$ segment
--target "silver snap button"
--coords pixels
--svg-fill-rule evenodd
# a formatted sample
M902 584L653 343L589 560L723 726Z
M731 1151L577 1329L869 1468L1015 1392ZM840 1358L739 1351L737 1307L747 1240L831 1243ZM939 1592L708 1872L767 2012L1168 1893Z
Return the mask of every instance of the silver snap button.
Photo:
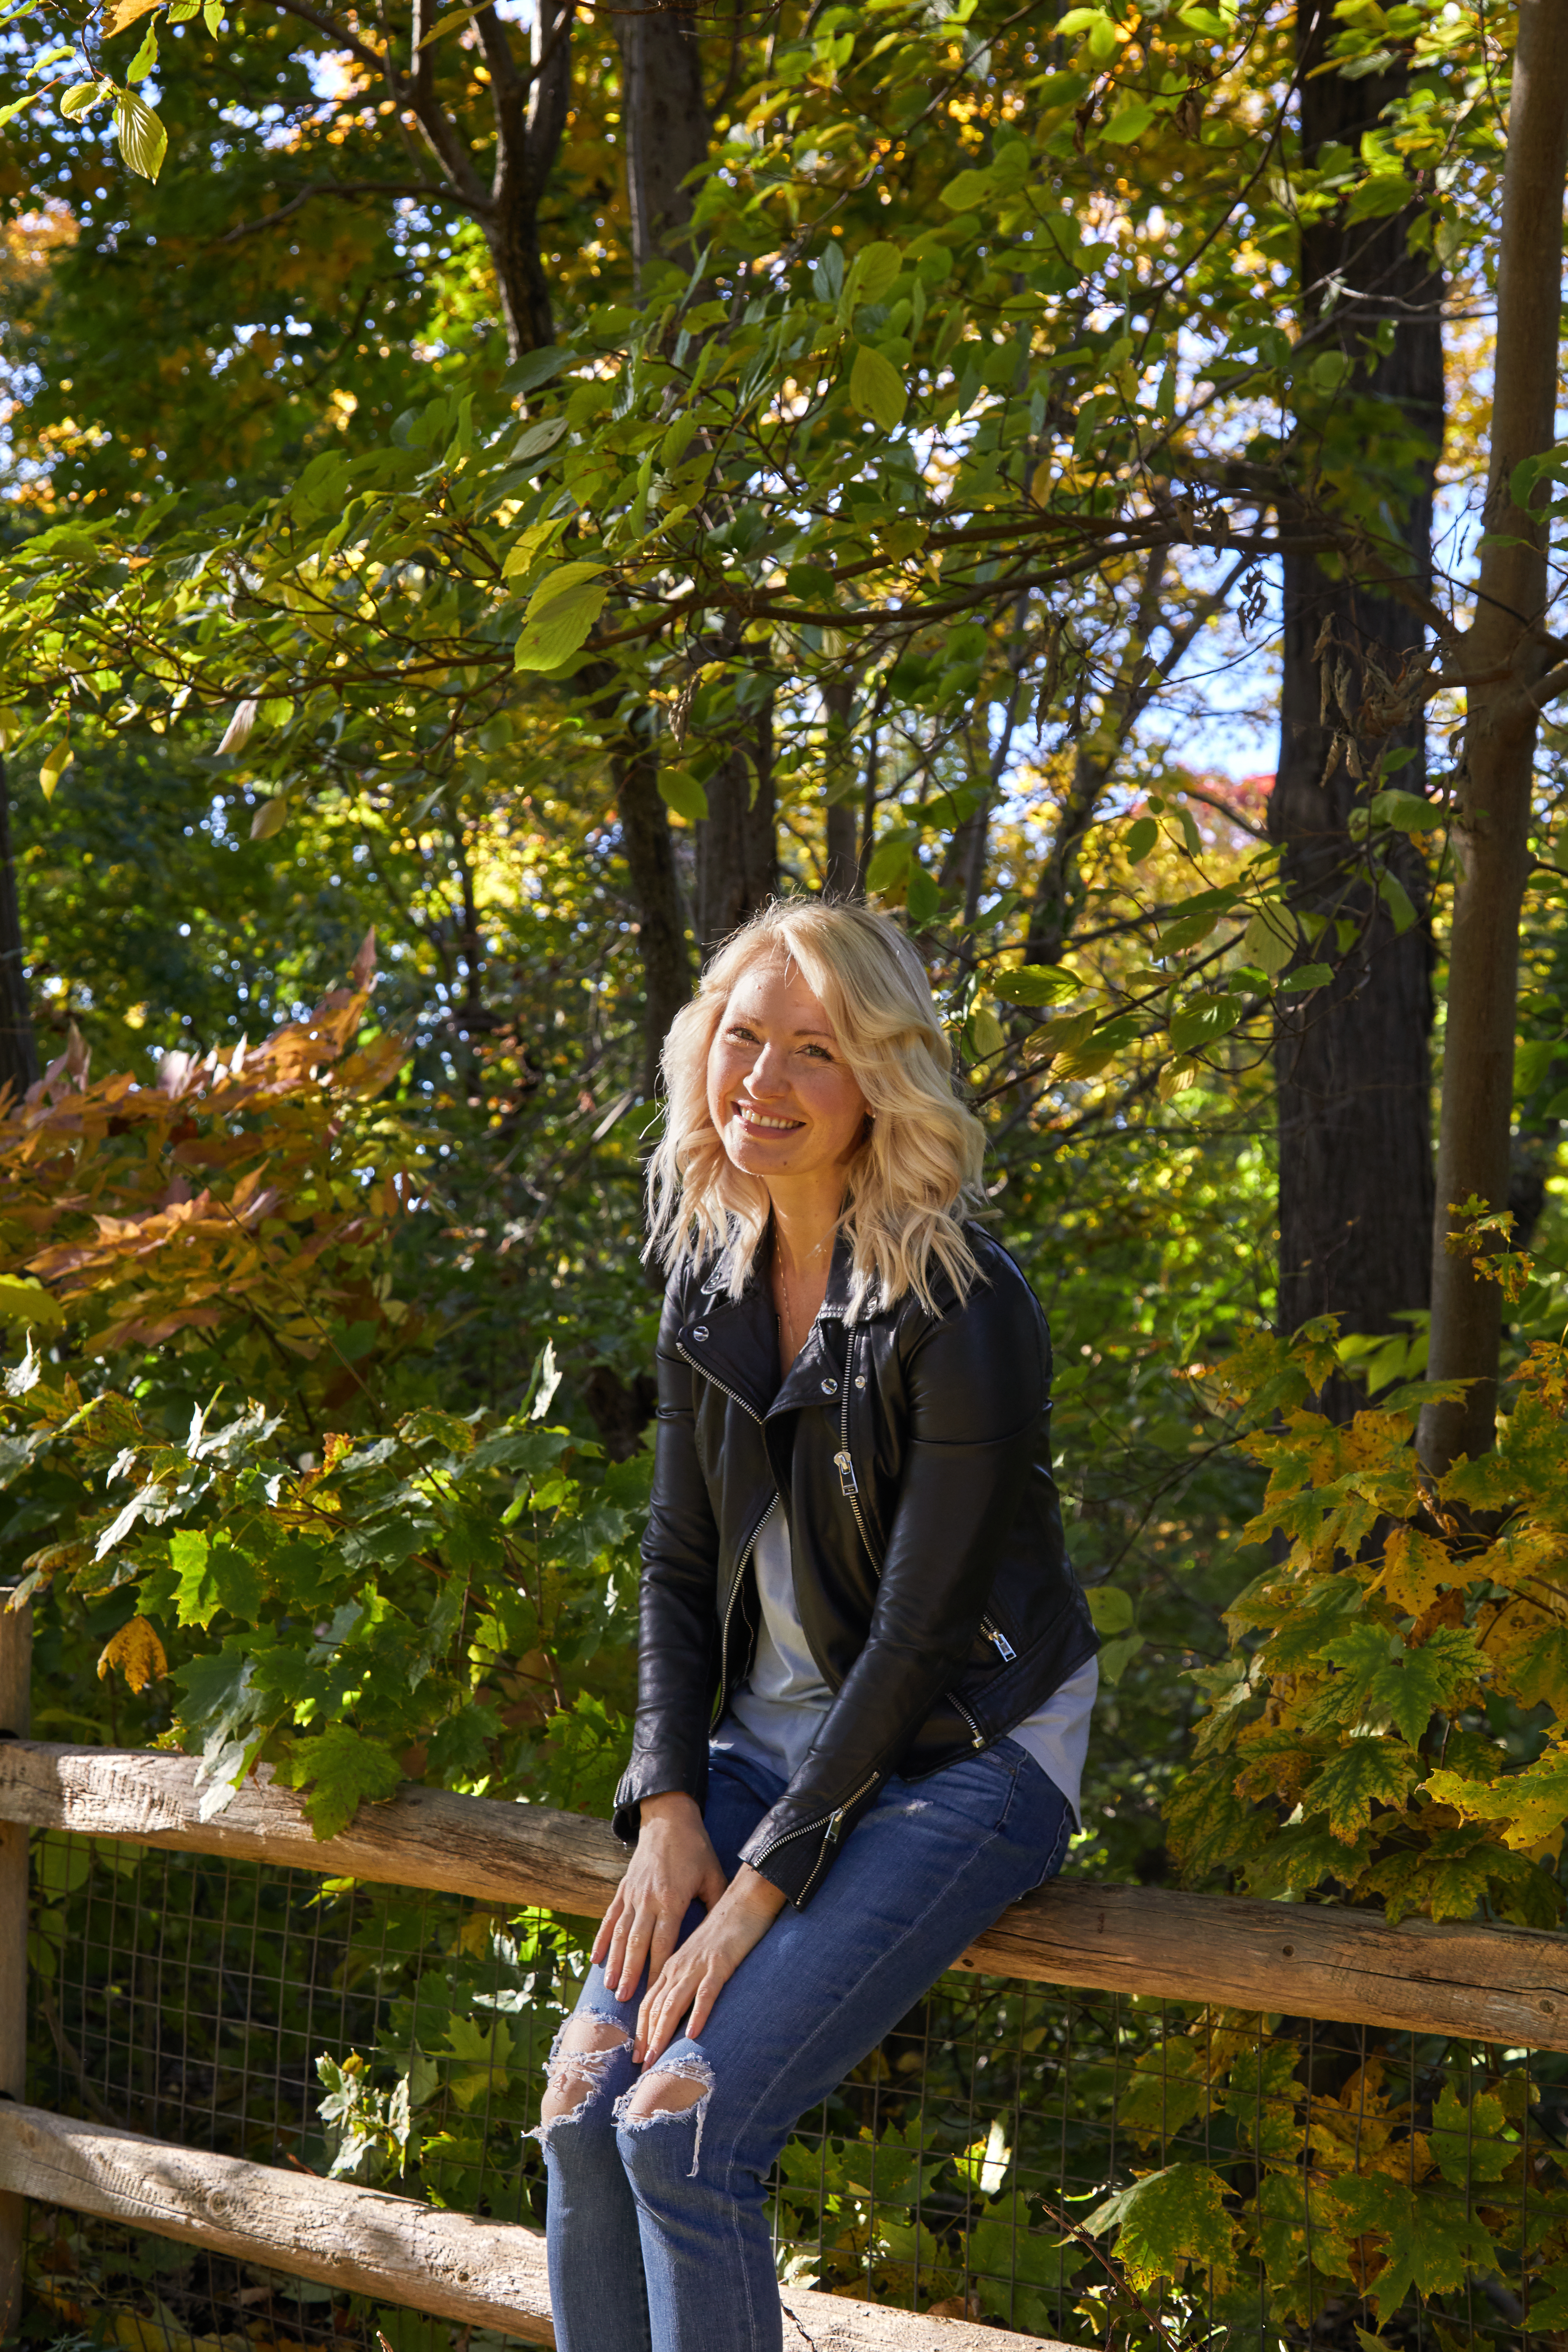
M708 1328L705 1325L700 1325L693 1328L692 1334L693 1339L699 1341L705 1340L709 1335Z
M837 1393L838 1385L837 1380L830 1378L823 1380L821 1383L822 1392L826 1395L832 1395Z
M857 1376L854 1384L857 1390L863 1391L867 1385L865 1376Z

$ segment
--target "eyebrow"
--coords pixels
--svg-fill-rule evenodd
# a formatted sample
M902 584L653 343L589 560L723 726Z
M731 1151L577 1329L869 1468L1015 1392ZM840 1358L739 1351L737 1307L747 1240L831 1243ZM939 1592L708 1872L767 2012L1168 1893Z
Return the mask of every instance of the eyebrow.
M825 1039L831 1043L837 1042L831 1030L811 1027L799 1027L793 1033L795 1037L814 1037ZM759 1017L737 1012L730 1017L736 1023L750 1026Z

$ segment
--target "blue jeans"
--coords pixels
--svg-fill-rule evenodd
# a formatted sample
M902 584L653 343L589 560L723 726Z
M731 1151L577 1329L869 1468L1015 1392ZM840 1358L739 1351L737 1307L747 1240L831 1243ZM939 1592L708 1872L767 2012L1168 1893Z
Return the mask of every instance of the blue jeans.
M916 1783L892 1779L855 1828L806 1912L786 1907L725 1987L699 2042L679 2036L648 2073L682 2075L705 2086L695 2106L628 2123L622 2115L638 2078L629 2049L640 1997L619 2002L593 1967L575 2013L622 2027L626 2042L574 2065L590 2084L579 2105L542 2130L548 2180L548 2260L558 2352L781 2352L782 2319L763 2184L796 2119L828 2095L1009 1905L1059 1870L1073 1823L1066 1801L1036 1760L1006 1738ZM785 1788L783 1780L747 1760L714 1753L704 1820L722 1866L732 1876L742 1843ZM703 1915L694 1903L682 1929L688 1935Z

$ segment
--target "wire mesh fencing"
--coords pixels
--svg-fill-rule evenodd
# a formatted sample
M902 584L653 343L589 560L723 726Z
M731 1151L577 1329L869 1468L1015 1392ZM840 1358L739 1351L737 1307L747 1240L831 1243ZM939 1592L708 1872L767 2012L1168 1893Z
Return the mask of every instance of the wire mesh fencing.
M1187 2347L1534 2347L1563 2352L1568 2313L1568 2057L954 1973L937 1985L820 2108L802 2118L770 2185L779 2271L789 2282L1122 2352L1187 2352ZM196 2149L394 2189L458 2211L541 2228L545 2191L536 2125L546 2055L587 1963L588 1923L264 1865L47 1832L34 1838L32 2102L40 2106ZM30 2334L153 2352L282 2352L327 2345L434 2352L452 2336L448 2324L72 2214L39 2211L29 2249Z

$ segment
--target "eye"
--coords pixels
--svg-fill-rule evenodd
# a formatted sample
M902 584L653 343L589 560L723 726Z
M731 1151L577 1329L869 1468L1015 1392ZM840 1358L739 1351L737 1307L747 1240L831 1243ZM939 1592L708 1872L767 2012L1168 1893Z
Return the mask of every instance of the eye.
M755 1033L744 1024L735 1023L729 1025L725 1033L728 1037L742 1042L757 1043Z
M803 1049L805 1053L828 1063L832 1062L833 1056L826 1048L815 1043L807 1043Z

